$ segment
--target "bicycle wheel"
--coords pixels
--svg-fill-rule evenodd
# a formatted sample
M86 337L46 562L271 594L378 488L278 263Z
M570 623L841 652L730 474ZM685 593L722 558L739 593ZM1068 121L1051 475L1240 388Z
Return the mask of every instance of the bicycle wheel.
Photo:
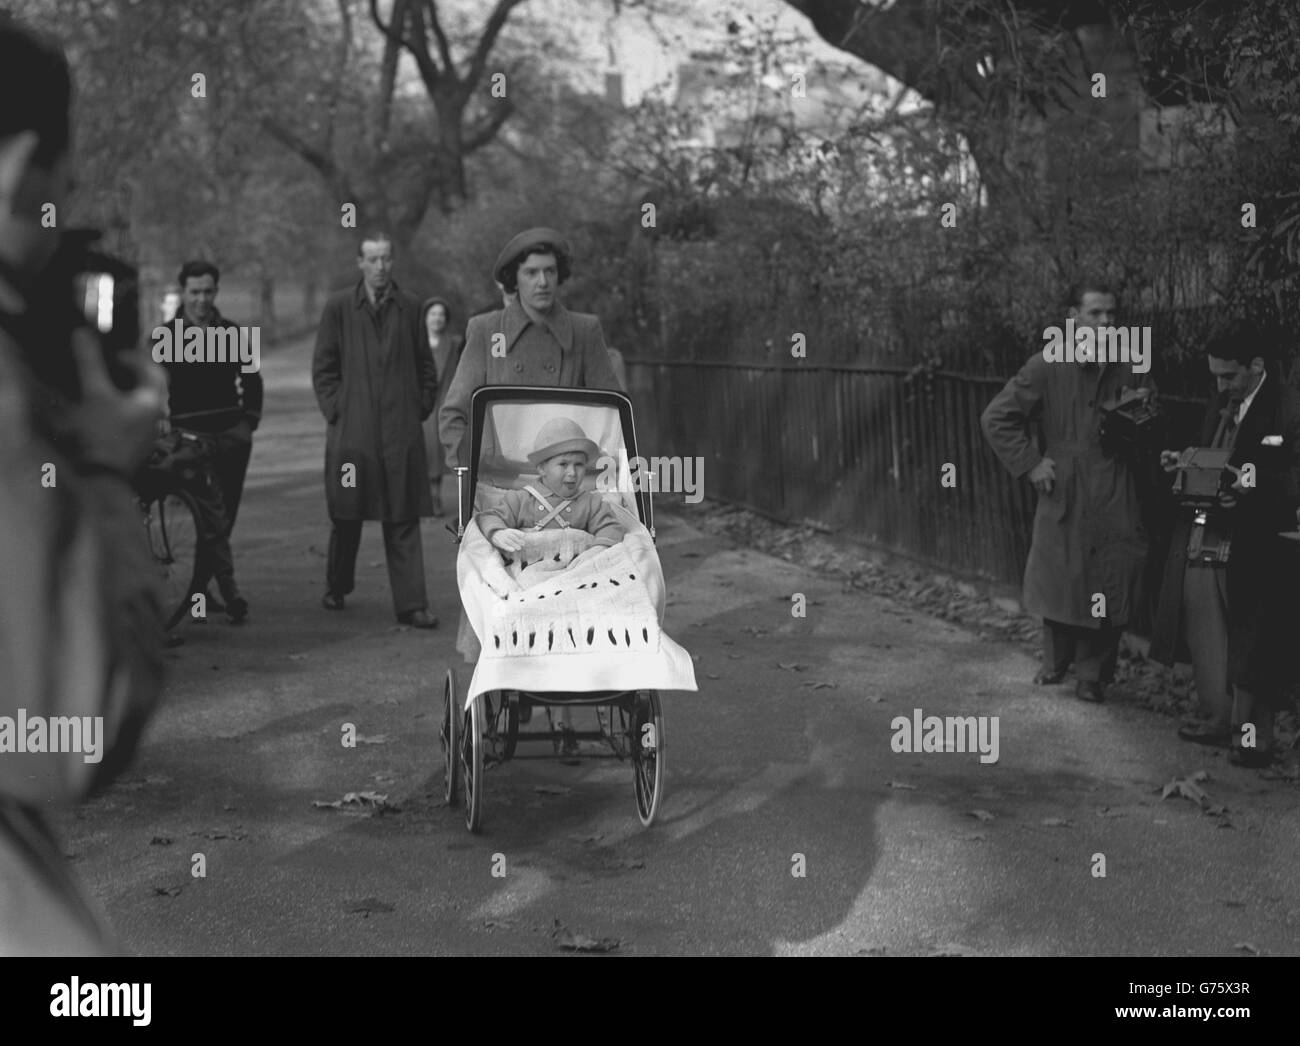
M192 497L184 491L175 490L163 493L146 504L145 519L151 551L163 583L163 606L166 628L172 629L191 611L190 597L196 589L199 533L198 510Z

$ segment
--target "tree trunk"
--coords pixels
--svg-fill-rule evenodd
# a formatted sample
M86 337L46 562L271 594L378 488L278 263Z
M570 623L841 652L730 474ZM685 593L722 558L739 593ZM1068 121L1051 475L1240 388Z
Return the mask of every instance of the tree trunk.
M277 332L274 297L274 277L264 269L260 276L258 312L262 338L268 345L276 340Z

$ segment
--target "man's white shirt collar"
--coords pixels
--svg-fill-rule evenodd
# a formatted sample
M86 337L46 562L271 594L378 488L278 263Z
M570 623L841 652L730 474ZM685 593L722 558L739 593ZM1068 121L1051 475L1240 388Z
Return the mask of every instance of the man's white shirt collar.
M1238 409L1235 420L1235 425L1240 426L1254 399L1267 378L1267 374L1263 374L1259 383L1251 393L1242 402Z

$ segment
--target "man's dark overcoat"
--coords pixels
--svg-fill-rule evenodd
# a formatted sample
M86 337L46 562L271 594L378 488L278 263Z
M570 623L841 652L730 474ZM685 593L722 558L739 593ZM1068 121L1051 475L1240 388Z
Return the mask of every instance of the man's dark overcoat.
M1129 364L1049 363L1037 352L993 399L980 418L987 439L1004 466L1014 477L1024 476L1046 456L1055 462L1055 483L1051 494L1039 494L1023 587L1023 601L1028 613L1051 621L1097 629L1104 623L1119 627L1131 621L1136 609L1148 545L1138 487L1138 468L1128 458L1107 456L1100 441L1101 404L1124 388L1148 387L1147 374L1135 374ZM1096 593L1105 595L1105 622L1092 614Z
M354 289L336 294L327 301L318 330L312 369L313 387L327 424L325 479L328 510L333 519L400 521L433 514L421 422L432 413L437 393L436 371L422 323L419 301L392 285L390 300L378 313L370 303L361 280ZM343 485L343 465L355 465L355 487Z

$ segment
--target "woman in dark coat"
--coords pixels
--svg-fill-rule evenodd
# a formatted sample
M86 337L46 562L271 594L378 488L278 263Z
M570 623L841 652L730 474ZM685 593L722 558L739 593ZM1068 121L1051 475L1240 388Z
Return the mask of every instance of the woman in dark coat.
M445 299L435 296L425 300L421 307L421 325L434 359L438 388L434 412L424 425L424 437L435 517L444 514L441 495L442 477L447 474L443 453L438 434L438 416L464 345L463 336L452 332L450 307Z

